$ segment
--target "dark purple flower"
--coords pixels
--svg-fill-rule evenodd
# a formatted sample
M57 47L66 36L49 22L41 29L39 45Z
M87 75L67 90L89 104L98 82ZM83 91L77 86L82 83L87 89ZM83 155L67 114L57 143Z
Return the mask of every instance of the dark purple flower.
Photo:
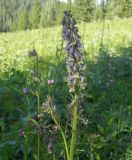
M65 16L70 17L72 17L71 10L67 11L64 11Z
M71 45L72 44L68 43L65 49L66 49L68 52L71 47Z
M72 62L71 63L70 61L69 66L71 69L74 67L74 63Z
M81 49L79 48L83 48L83 46L80 42L80 40L76 39L76 45L75 43L76 48Z
M70 39L70 32L68 31L66 31L65 35L66 39Z
M23 88L22 90L25 95L28 95L30 91L28 88Z
M69 53L73 54L72 53L74 52L74 48L72 46L69 50Z
M80 69L82 69L86 66L82 63L80 63L79 66Z
M80 52L79 51L75 51L74 54L75 58L77 59L81 57L82 56Z
M85 86L81 83L85 83L84 82L81 77L80 79L79 77L82 76L83 72L82 72L84 69L84 65L80 65L83 64L83 52L82 50L83 48L81 43L80 40L81 37L78 34L78 27L76 27L76 22L74 18L72 18L71 12L67 11L65 11L64 14L63 23L62 21L63 26L63 30L62 32L64 36L63 37L67 42L65 49L68 54L67 55L67 61L68 77L68 83L70 87L70 92L75 92L78 88L82 89L82 86Z
M19 136L23 137L25 135L25 131L22 127L19 131Z
M29 55L32 56L37 56L37 52L34 48L32 51L29 51Z

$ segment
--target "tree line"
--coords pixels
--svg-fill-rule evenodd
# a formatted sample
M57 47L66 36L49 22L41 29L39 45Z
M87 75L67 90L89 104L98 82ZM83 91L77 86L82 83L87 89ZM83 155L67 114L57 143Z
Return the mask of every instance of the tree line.
M115 17L115 16L120 18L127 17L131 17L132 15L132 1L130 0L102 0L100 4L99 3L98 5L96 0L74 0L74 2L71 0L67 0L67 3L57 0L0 0L0 32L7 32L19 30L36 29L40 27L47 27L62 23L61 22L62 16L63 11L68 9L72 10L72 12L78 21L83 22L89 22L95 20L102 19L103 15L104 16L109 19L111 19Z

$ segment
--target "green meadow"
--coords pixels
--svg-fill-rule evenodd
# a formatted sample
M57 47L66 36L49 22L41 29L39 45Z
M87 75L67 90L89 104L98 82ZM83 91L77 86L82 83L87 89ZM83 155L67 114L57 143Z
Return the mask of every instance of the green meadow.
M37 102L35 94L36 83L41 82L39 86L40 95L40 106L46 102L48 96L51 96L54 100L56 116L66 135L68 147L70 146L71 128L71 124L70 123L72 118L68 120L72 112L72 108L68 107L72 101L72 97L68 90L67 80L66 57L65 49L66 43L62 38L62 26L54 26L56 27L42 28L34 30L19 31L8 33L0 33L0 160L26 160L23 156L27 156L27 160L67 160L63 142L61 137L61 133L52 118L48 111L43 111L44 117L40 124L35 118ZM86 66L84 74L86 81L86 86L82 94L83 96L83 104L79 111L78 118L78 125L77 138L75 148L75 160L132 160L132 74L132 18L126 18L122 19L106 20L103 22L95 22L78 24L79 34L81 37L81 41L84 46L83 50L84 54L84 62ZM30 73L36 65L35 57L30 57L28 53L34 49L37 50L39 67L39 80L33 79ZM40 137L40 159L37 156L37 149L36 126L41 124L43 132L42 130ZM55 137L53 141L53 151L49 151L49 142L46 141L46 135ZM25 86L32 92L25 96L22 91ZM24 128L27 132L24 137L20 135L20 130ZM49 80L54 80L54 86L49 86L47 82ZM53 131L53 125L57 128L57 132ZM48 132L45 136L46 130Z

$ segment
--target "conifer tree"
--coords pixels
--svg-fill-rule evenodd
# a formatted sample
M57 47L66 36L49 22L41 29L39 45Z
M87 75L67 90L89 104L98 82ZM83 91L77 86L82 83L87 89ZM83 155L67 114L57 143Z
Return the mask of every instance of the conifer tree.
M41 9L41 5L39 0L35 0L31 8L31 10L29 15L30 27L31 29L35 29L39 27L40 23Z
M28 18L28 14L26 10L23 9L21 10L20 11L18 19L17 28L19 30L24 30L28 29L29 23Z
M94 16L94 12L96 7L95 8L96 3L95 0L76 0L75 3L76 1L77 12L78 13L76 13L79 20L82 21L87 22L92 20Z
M56 6L57 2L56 0L47 0L45 3L44 7L42 8L41 19L41 24L44 28L46 26L50 26L54 25L57 21L57 10Z

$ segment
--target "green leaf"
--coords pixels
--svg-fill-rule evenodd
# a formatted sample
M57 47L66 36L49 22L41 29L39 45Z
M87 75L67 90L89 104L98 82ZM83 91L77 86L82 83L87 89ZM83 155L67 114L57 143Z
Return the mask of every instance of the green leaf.
M96 156L96 160L100 160L100 158L99 154L96 154L95 158Z
M8 142L4 142L0 143L0 148L2 148L6 146L7 145L15 145L16 143L16 141L6 141Z
M4 129L4 121L2 120L0 120L0 126L2 133Z
M97 125L97 127L99 131L101 134L105 134L105 131L103 127L99 125Z
M39 160L37 155L35 154L33 154L34 160Z

